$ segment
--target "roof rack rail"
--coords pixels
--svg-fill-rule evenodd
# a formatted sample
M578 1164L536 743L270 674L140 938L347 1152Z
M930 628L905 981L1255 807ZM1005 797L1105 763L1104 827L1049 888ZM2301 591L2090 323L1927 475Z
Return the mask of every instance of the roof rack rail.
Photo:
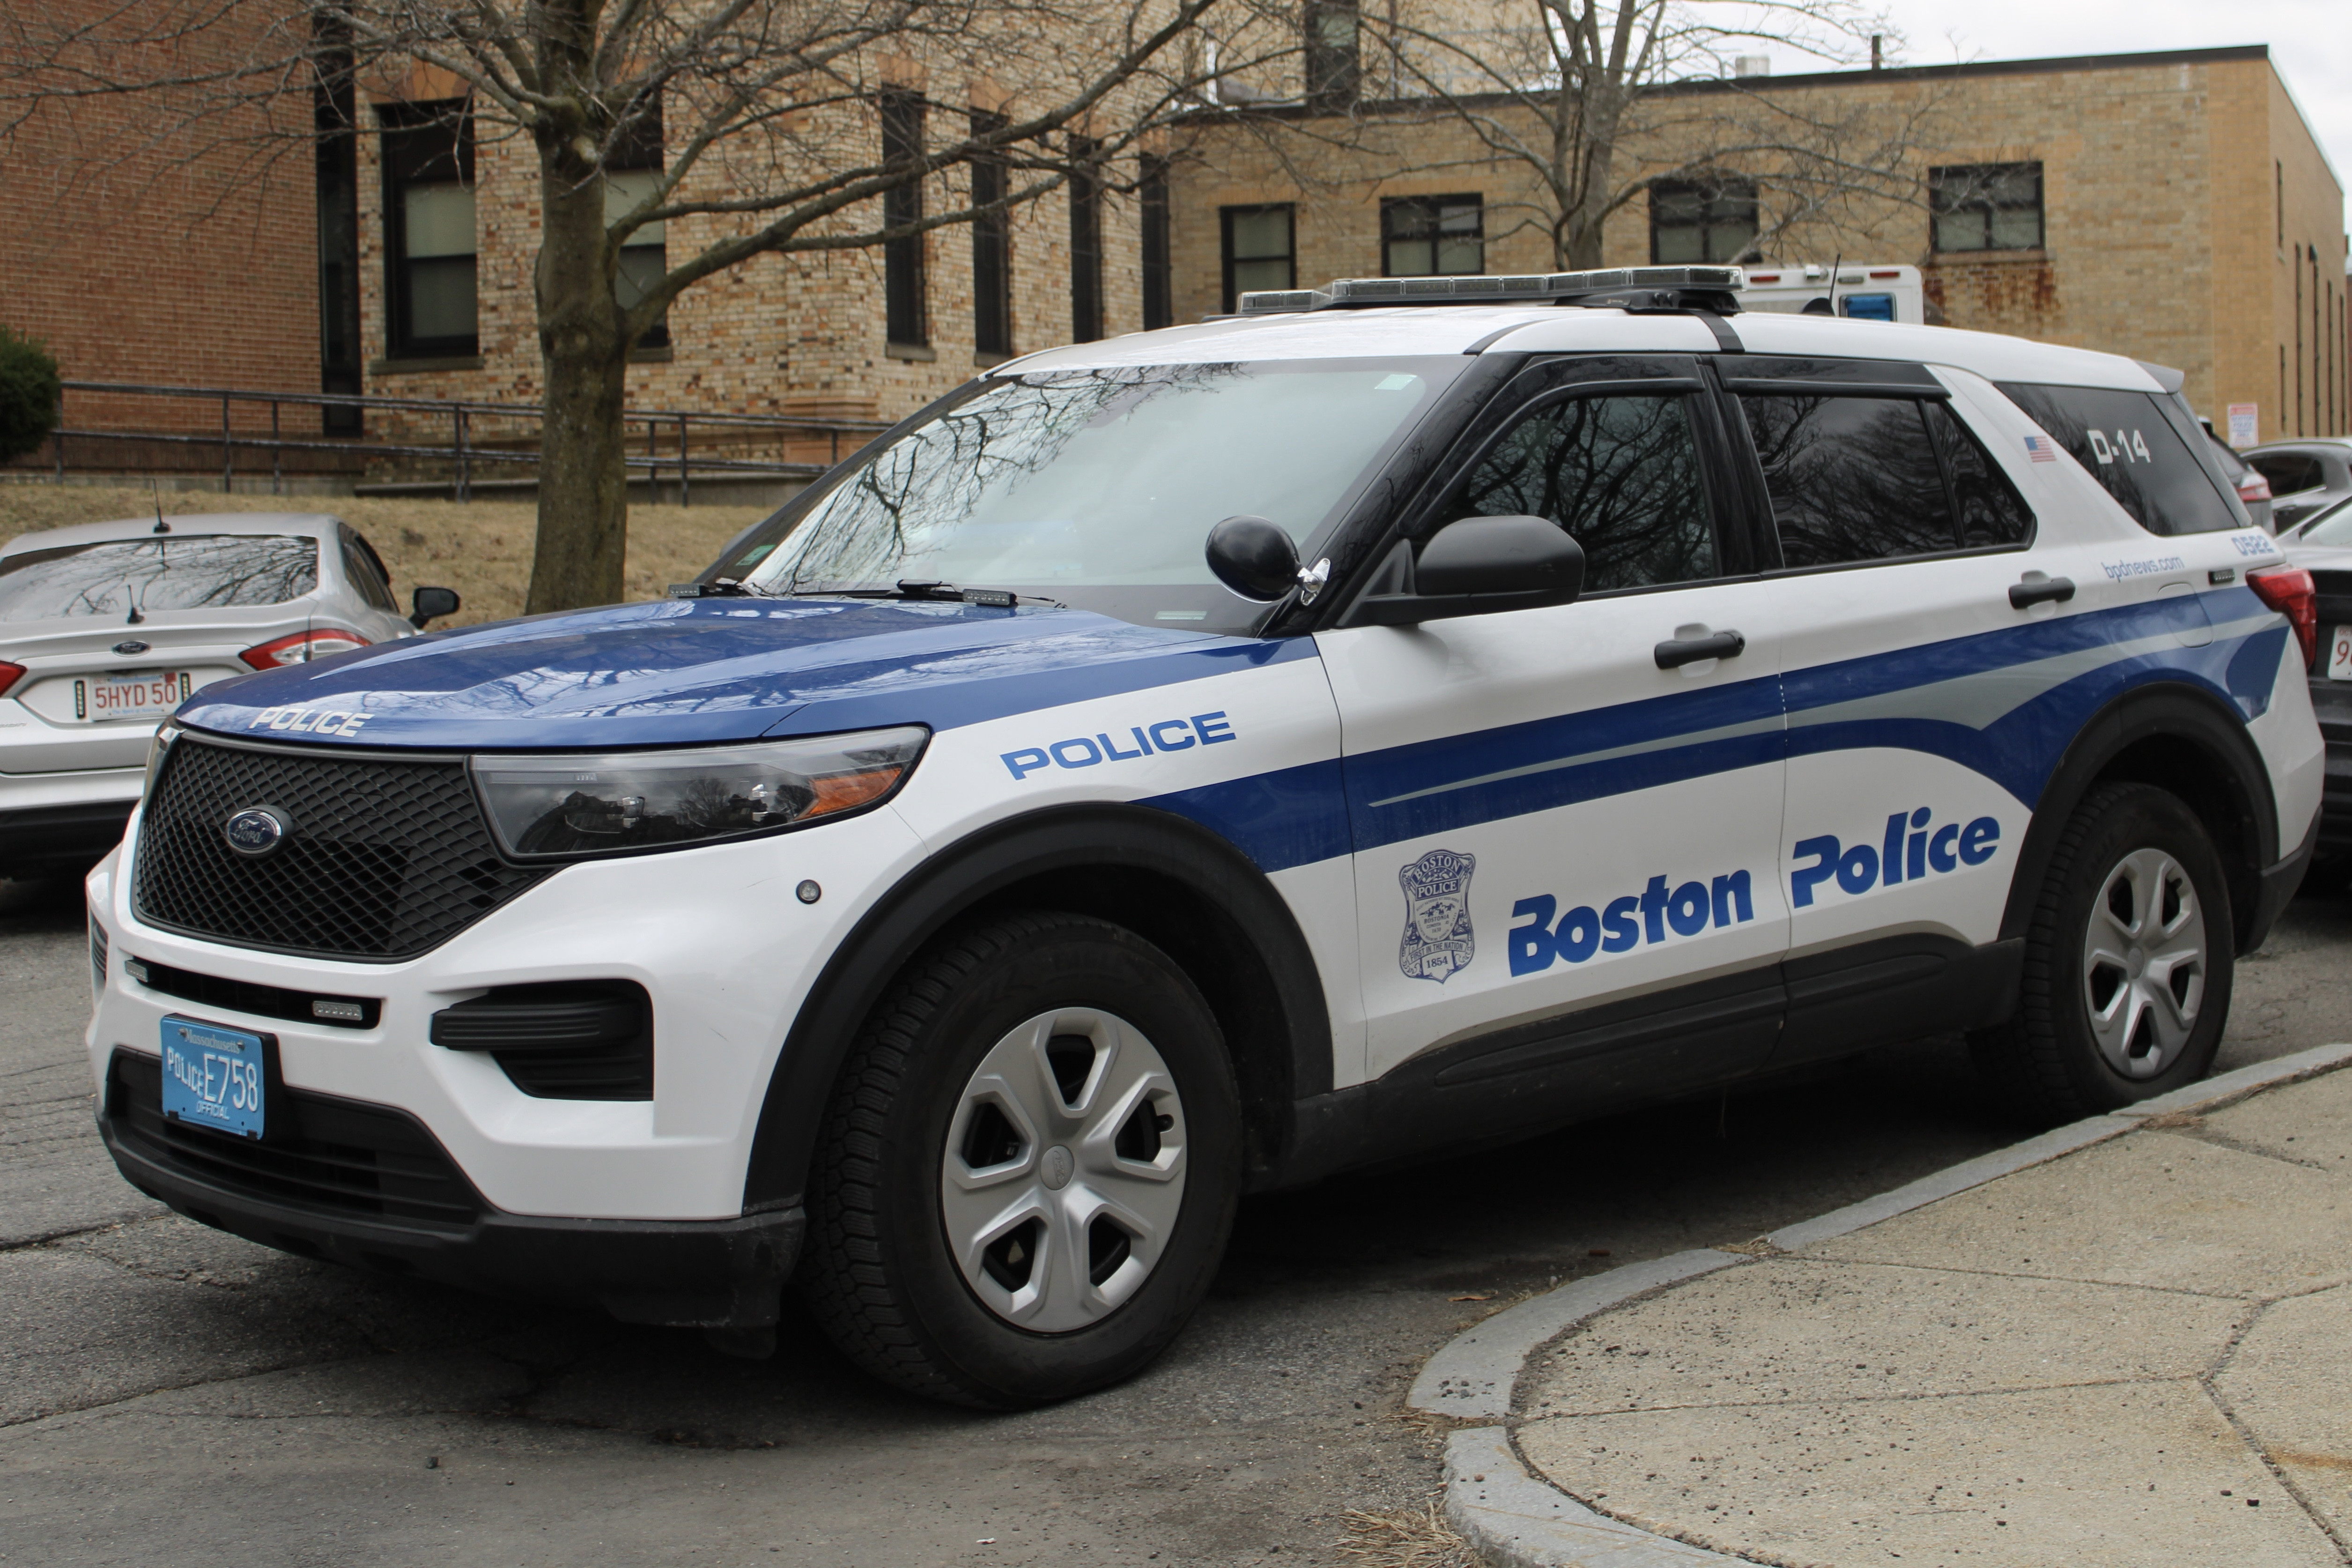
M1339 279L1318 289L1256 290L1239 295L1236 313L1246 316L1397 305L1528 303L1580 304L1643 310L1706 309L1727 315L1739 310L1737 295L1745 286L1744 271L1738 267L1670 266L1530 275Z

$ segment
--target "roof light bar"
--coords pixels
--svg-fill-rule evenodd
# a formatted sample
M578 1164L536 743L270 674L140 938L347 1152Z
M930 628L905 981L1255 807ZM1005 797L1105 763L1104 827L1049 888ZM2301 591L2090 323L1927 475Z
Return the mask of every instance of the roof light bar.
M1340 279L1318 289L1259 290L1243 293L1237 300L1238 312L1245 316L1374 306L1465 303L1565 303L1628 289L1676 290L1718 295L1735 294L1745 287L1744 271L1737 267L1672 266L1517 276L1459 276Z

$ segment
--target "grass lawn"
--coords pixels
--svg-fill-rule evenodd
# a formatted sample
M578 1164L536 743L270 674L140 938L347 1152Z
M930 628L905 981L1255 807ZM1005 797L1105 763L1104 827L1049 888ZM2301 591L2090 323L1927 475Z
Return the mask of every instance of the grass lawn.
M433 624L436 629L514 616L522 613L536 523L536 504L320 496L285 497L166 490L161 503L167 518L227 512L323 512L341 518L370 539L393 574L394 595L404 608L413 587L429 584L454 588L464 602L460 615ZM631 506L624 598L634 601L661 597L670 583L688 581L708 565L727 541L773 509L739 506ZM0 543L22 534L74 523L153 516L154 496L149 489L47 485L36 482L0 484Z

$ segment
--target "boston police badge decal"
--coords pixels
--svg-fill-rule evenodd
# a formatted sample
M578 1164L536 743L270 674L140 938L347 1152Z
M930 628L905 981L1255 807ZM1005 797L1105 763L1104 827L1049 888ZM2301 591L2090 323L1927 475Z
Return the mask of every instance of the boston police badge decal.
M1405 976L1442 983L1474 960L1475 943L1469 908L1469 887L1475 865L1475 856L1435 848L1398 871L1407 907L1405 925L1400 950L1400 967Z

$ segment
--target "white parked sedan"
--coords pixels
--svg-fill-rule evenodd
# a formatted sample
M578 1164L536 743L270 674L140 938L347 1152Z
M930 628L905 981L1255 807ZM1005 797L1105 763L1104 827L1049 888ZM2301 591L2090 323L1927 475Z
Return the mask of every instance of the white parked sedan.
M21 535L0 548L0 879L81 869L117 842L138 792L154 724L196 691L216 681L412 636L428 620L457 610L458 597L446 588L416 589L412 616L399 614L381 557L361 534L333 516L250 513L102 521Z

